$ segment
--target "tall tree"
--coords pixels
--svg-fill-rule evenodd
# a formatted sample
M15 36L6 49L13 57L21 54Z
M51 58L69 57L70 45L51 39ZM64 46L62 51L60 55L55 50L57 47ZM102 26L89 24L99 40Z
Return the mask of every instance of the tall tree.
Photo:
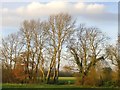
M68 44L68 47L70 51L73 56L77 66L78 66L80 75L81 75L81 84L84 84L84 80L85 76L87 76L89 73L91 68L96 66L97 62L101 61L99 60L104 60L104 51L103 53L105 41L107 40L107 36L106 38L101 31L98 30L100 29L93 27L87 27L84 25L82 23L74 35L75 36L71 38Z
M45 76L44 67L45 63L44 52L46 48L44 47L46 47L47 33L46 33L49 28L48 23L46 22L42 22L38 21L40 22L36 22L37 27L33 32L33 42L34 40L33 45L33 50L32 48L33 58L35 58L37 60L36 63L35 74L36 72L36 77L38 77L39 72L39 68L42 75L41 80L44 81L45 80Z
M50 48L54 49L51 51L53 52L52 55L50 65L47 76L47 82L49 82L51 70L54 68L54 77L53 75L54 82L58 81L59 74L59 70L60 66L61 56L62 48L66 41L74 30L74 27L75 21L72 21L72 17L68 14L58 13L60 14L52 15L51 15L48 22L50 27L50 29L48 31L48 35L50 39L50 44L49 42Z
M39 70L42 74L42 80L45 79L44 70L44 55L43 57L44 52L46 39L47 39L46 32L49 28L47 22L42 21L38 20L39 21L35 20L31 20L29 21L25 21L23 22L23 26L21 28L22 34L24 38L25 45L26 59L26 73L29 74L29 79L30 79L34 81L36 81L37 78L39 74Z

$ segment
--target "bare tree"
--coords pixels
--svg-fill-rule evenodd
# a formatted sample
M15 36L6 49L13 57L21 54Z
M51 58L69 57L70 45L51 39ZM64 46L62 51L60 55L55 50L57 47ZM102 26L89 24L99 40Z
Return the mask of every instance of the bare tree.
M49 44L50 46L48 47L52 48L52 55L49 69L47 75L47 82L49 82L51 70L54 69L54 77L53 75L54 82L58 81L59 74L60 62L61 58L61 54L62 48L65 43L65 42L67 39L68 37L69 39L70 34L74 31L74 27L75 21L72 21L72 17L68 14L58 13L60 14L52 15L50 16L49 20L48 24L49 22L49 26L50 28L48 32L48 35L50 39Z
M25 48L26 56L26 73L29 74L29 78L34 81L36 81L37 78L39 74L39 70L42 74L42 82L45 78L44 71L44 65L45 59L44 61L44 57L43 53L44 55L45 43L47 38L46 34L46 30L48 30L49 29L47 23L43 21L41 22L40 20L36 21L38 20L31 20L29 21L24 21L23 23L23 27L22 25L21 30L23 34L22 34L24 38L25 46L26 50Z
M100 60L104 60L104 51L103 53L105 41L107 40L107 37L104 36L102 32L100 32L98 28L92 27L86 27L85 25L81 24L77 31L78 32L76 32L74 37L70 39L68 46L69 49L71 53L74 57L74 59L79 69L79 73L81 74L82 79L81 84L84 84L84 80L85 76L87 76L89 74L91 67L95 67L98 61L99 62Z
M20 32L18 33L12 34L10 35L6 38L2 39L2 43L1 52L0 58L2 61L2 67L3 71L4 69L11 73L13 71L11 70L17 68L15 67L17 62L18 61L17 56L19 56L21 51L22 51L24 45L22 37L20 36ZM11 80L12 78L11 76L11 78L9 77Z
M35 56L36 61L37 59L36 63L36 67L35 71L36 73L36 77L38 77L38 71L40 68L40 71L42 75L41 79L42 77L42 81L45 81L46 78L45 77L44 67L45 63L44 52L46 45L47 35L46 31L50 28L49 27L47 22L42 22L38 21L40 22L36 22L37 27L33 32L33 39L34 43L33 41L33 47L32 51L33 55L33 59Z
M25 69L24 72L27 77L25 77L26 81L32 82L36 82L38 77L40 76L42 82L45 81L49 83L51 78L53 78L54 83L58 82L59 72L61 62L62 52L67 45L70 52L70 54L74 57L72 57L76 63L76 65L77 65L82 78L82 82L84 85L84 77L88 75L92 67L95 67L97 63L98 62L105 59L104 54L104 45L106 40L107 40L106 36L102 35L104 34L97 29L99 28L91 27L87 27L81 24L77 31L75 25L75 20L72 20L72 18L69 14L59 13L60 14L51 15L48 20L49 21L31 20L25 20L21 26L20 32L17 34L13 34L2 40L3 47L1 49L1 61L2 59L4 64L3 64L5 68L11 69L15 69L17 64L17 63L22 64L24 64ZM45 74L45 69L47 70L47 74ZM45 68L45 66L46 62L47 64ZM74 67L69 68L70 69ZM68 41L69 43L66 42Z
M3 39L2 40L1 55L1 59L3 63L6 63L6 68L13 69L11 68L15 68L15 65L17 60L15 58L20 55L21 50L22 52L23 46L24 46L22 37L20 36L20 32L18 33L9 35L7 38ZM13 63L15 64L12 64Z
M118 52L119 48L119 39L120 37L118 37L118 41L116 45L110 45L107 47L106 48L106 54L108 55L107 59L112 61L112 64L116 66L117 67L118 77L118 84L120 87L120 63L119 50Z

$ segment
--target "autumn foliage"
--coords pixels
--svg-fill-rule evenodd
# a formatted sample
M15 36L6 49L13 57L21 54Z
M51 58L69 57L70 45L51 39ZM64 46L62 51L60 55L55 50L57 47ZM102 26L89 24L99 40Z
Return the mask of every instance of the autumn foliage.
M17 64L15 69L12 70L13 75L16 80L16 81L20 82L24 82L28 75L26 74L25 73L25 65Z

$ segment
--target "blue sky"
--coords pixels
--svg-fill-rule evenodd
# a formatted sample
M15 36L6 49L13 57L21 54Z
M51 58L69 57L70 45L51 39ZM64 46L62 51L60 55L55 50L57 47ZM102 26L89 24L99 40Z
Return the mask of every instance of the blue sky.
M112 38L111 41L113 44L117 38L118 28L118 3L116 2L79 2L74 2L68 1L70 2L64 2L60 0L56 1L50 0L45 0L45 2L10 2L6 2L2 3L2 10L0 10L0 13L2 13L2 33L3 37L7 36L7 35L18 31L23 20L26 19L43 19L48 18L49 15L53 13L66 12L70 13L73 17L73 18L77 18L77 24L82 23L86 23L87 26L94 26L98 27L102 31Z

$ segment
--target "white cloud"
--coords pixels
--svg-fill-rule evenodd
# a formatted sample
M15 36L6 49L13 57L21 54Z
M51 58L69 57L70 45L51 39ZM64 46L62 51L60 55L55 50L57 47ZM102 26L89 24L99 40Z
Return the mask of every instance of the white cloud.
M3 8L3 12L8 12L8 8Z
M59 2L54 1L52 2L50 2L45 4L37 2L34 2L25 7L24 8L22 13L25 12L23 13L29 14L35 16L33 15L37 16L39 15L40 16L47 15L60 12L64 11L67 7L66 3L62 2L57 1Z
M104 7L105 8L103 4L92 4L78 3L75 4L69 3L58 1L53 1L45 4L37 2L33 2L26 6L27 7L22 7L18 8L18 11L23 11L20 13L28 13L32 15L34 12L34 15L37 14L41 15L39 16L44 15L49 15L54 13L63 12L67 12L82 13L90 13L91 11L97 13L104 11Z
M88 13L89 12L90 14L90 12L93 13L103 13L105 9L105 6L102 4L92 4L88 5L86 9Z
M45 4L37 2L33 2L28 5L25 7L20 7L16 9L17 13L20 14L24 14L22 13L26 14L29 14L29 16L37 16L50 15L50 14L64 11L67 7L67 4L63 2L57 1L58 2L54 1L52 2L50 2Z
M88 4L82 3L79 3L75 4L75 10L76 8L78 12L80 10L81 13L94 14L99 14L104 12L105 10L105 6L102 4L95 4L97 3L93 4Z
M76 5L75 3L75 8L78 9L83 10L81 9L85 8L86 5L83 3L77 3Z
M25 6L18 6L18 7L14 9L10 9L6 7L5 7L1 10L0 11L2 13L3 17L3 27L4 25L6 26L17 25L17 24L19 25L21 21L25 19L38 18L48 16L51 14L53 14L61 12L66 12L71 14L72 15L79 15L83 16L88 17L92 15L95 16L97 14L104 14L105 12L105 6L103 4L99 4L93 3L95 4L87 3L79 3L81 2L75 3L70 3L59 1L50 1L52 2L44 3L36 2L32 2L30 3Z

